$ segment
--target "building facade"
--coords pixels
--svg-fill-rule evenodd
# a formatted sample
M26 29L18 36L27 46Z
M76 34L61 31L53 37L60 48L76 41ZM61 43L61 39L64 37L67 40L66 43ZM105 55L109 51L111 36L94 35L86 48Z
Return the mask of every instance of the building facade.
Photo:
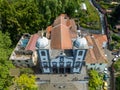
M36 42L39 36L36 34L32 35L28 34L24 34L21 38L16 46L16 47L12 53L10 57L10 59L15 66L22 67L32 67L36 65L37 63L37 57L38 59L37 55L37 51L36 51L34 46L36 45Z
M26 34L22 36L13 52L12 53L10 57L10 58L15 66L24 67L31 67L36 66L36 63L39 67L39 70L43 73L53 73L57 74L68 73L81 73L82 66L85 65L87 66L87 69L100 69L101 71L105 68L107 64L107 60L104 53L103 49L105 48L107 44L107 40L105 35L94 35L94 39L93 36L85 34L81 34L81 30L77 30L77 27L74 20L69 18L66 14L61 14L61 15L57 17L52 25L47 27L46 30L46 36L43 36L43 31L42 33L40 32L32 35Z
M84 62L86 54L88 47L86 39L83 37L81 37L77 31L77 28L73 19L69 19L65 14L63 14L56 18L56 19L52 25L47 27L46 32L47 30L46 37L40 36L37 42L37 47L38 57L40 68L43 74L44 73L80 73L81 71L82 66Z

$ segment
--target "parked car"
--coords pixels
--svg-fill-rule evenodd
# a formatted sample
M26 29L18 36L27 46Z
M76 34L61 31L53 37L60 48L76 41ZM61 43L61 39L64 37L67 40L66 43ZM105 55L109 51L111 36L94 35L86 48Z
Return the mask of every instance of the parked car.
M118 53L118 51L115 51L110 54L114 55L117 55Z
M103 83L103 90L107 90L108 86L107 82L105 80Z
M103 80L106 81L107 81L108 77L108 75L106 74L103 75Z

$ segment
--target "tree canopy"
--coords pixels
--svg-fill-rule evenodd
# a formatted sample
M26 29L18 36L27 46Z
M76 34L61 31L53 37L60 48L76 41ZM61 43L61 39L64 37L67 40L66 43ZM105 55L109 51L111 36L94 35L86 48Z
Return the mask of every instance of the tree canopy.
M93 6L92 6L88 0L85 0L84 2L84 4L85 2L88 9L89 10L85 11L81 10L81 4L83 1L84 0L1 0L0 3L0 22L0 27L3 33L4 32L9 32L12 40L13 41L11 42L16 44L19 39L20 36L24 33L28 33L32 34L40 30L44 29L53 22L56 17L62 13L66 13L68 15L72 18L80 17L78 18L81 22L81 26L90 27L92 27L96 29L99 29L99 16L97 12ZM88 22L92 24L90 24L88 26ZM75 12L76 11L78 12Z
M99 87L100 89L103 82L101 77L96 70L90 70L89 73L90 78L89 83L89 90L98 90L99 89L100 90Z
M35 83L35 76L26 74L22 74L21 76L16 78L15 81L17 85L17 88L21 90L37 90L37 85Z
M11 41L8 33L3 34L0 30L0 90L7 90L8 88L12 83L12 81L11 83L12 78L9 74L10 67L11 69L13 67L12 63L8 60L9 58L9 56L11 52L10 45L11 47Z
M1 0L0 3L0 13L1 31L5 33L6 31L10 33L11 38L14 44L17 41L15 40L19 40L19 36L24 33L34 33L43 28L45 28L53 22L53 21L56 17L57 16L62 13L66 13L72 17L76 16L74 14L75 8L76 10L78 6L79 8L79 3L76 3L81 0L77 0L77 2L73 0L68 1L68 0L35 0Z

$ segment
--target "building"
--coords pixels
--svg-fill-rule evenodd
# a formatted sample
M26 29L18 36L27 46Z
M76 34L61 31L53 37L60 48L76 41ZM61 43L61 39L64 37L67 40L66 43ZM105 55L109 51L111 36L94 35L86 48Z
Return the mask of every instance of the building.
M69 18L66 14L61 14L61 15L57 17L52 25L47 27L46 30L46 36L43 36L43 33L39 33L41 32L32 35L26 34L22 36L15 49L11 55L10 60L12 60L13 64L17 66L31 67L36 65L36 62L39 67L39 70L43 73L81 73L82 66L85 65L86 65L88 69L92 69L90 68L96 69L100 69L102 72L103 68L105 68L107 64L107 60L104 54L103 48L104 49L105 48L107 44L107 40L105 35L96 35L94 34L93 36L85 34L81 34L81 31L76 29L78 28L77 27L74 20Z
M62 14L60 16L56 18L56 19L52 25L47 27L46 32L47 30L46 37L40 36L37 42L37 43L38 61L39 59L40 68L43 74L44 73L80 73L81 69L85 59L86 54L88 47L87 42L85 38L79 35L78 37L77 28L73 19L69 19L68 15Z
M85 62L88 70L89 69L96 69L100 71L103 71L107 65L107 61L108 62L104 52L104 48L105 48L107 43L107 39L106 35L90 35L92 36L89 35L87 36L86 37L89 47L86 57L86 62Z
M32 67L36 65L37 61L37 53L35 49L36 47L36 42L39 36L38 34L31 35L29 34L24 34L21 38L16 46L16 47L12 53L10 57L10 61L11 59L12 61L15 66L22 67Z

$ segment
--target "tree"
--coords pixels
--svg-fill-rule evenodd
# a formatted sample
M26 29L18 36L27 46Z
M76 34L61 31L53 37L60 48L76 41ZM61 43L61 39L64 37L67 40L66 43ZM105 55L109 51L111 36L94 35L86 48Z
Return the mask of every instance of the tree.
M17 88L21 90L37 90L37 85L35 83L35 76L26 74L22 74L21 76L16 78L15 81L16 85L17 83Z
M116 89L116 90L120 90L120 75L116 77L116 83L115 81Z
M101 87L103 82L102 79L102 78L98 73L96 70L90 70L89 73L90 78L89 83L89 90L100 90Z
M2 32L9 32L12 40L14 42L16 42L18 36L24 33L34 33L38 31L38 30L43 28L44 26L43 24L42 26L43 20L42 18L44 17L40 14L39 15L39 10L35 2L33 1L35 0L10 0L12 1L7 0L3 0L2 2L1 0L0 7L0 12L1 16L0 14L1 26Z
M12 81L12 78L9 74L9 72L10 68L14 68L13 67L12 63L8 60L9 58L9 56L12 50L10 47L11 45L11 41L8 33L3 34L0 30L0 90L8 90L8 87L14 82L10 82Z
M120 70L120 59L119 59L114 63L114 67L117 72L119 72Z

